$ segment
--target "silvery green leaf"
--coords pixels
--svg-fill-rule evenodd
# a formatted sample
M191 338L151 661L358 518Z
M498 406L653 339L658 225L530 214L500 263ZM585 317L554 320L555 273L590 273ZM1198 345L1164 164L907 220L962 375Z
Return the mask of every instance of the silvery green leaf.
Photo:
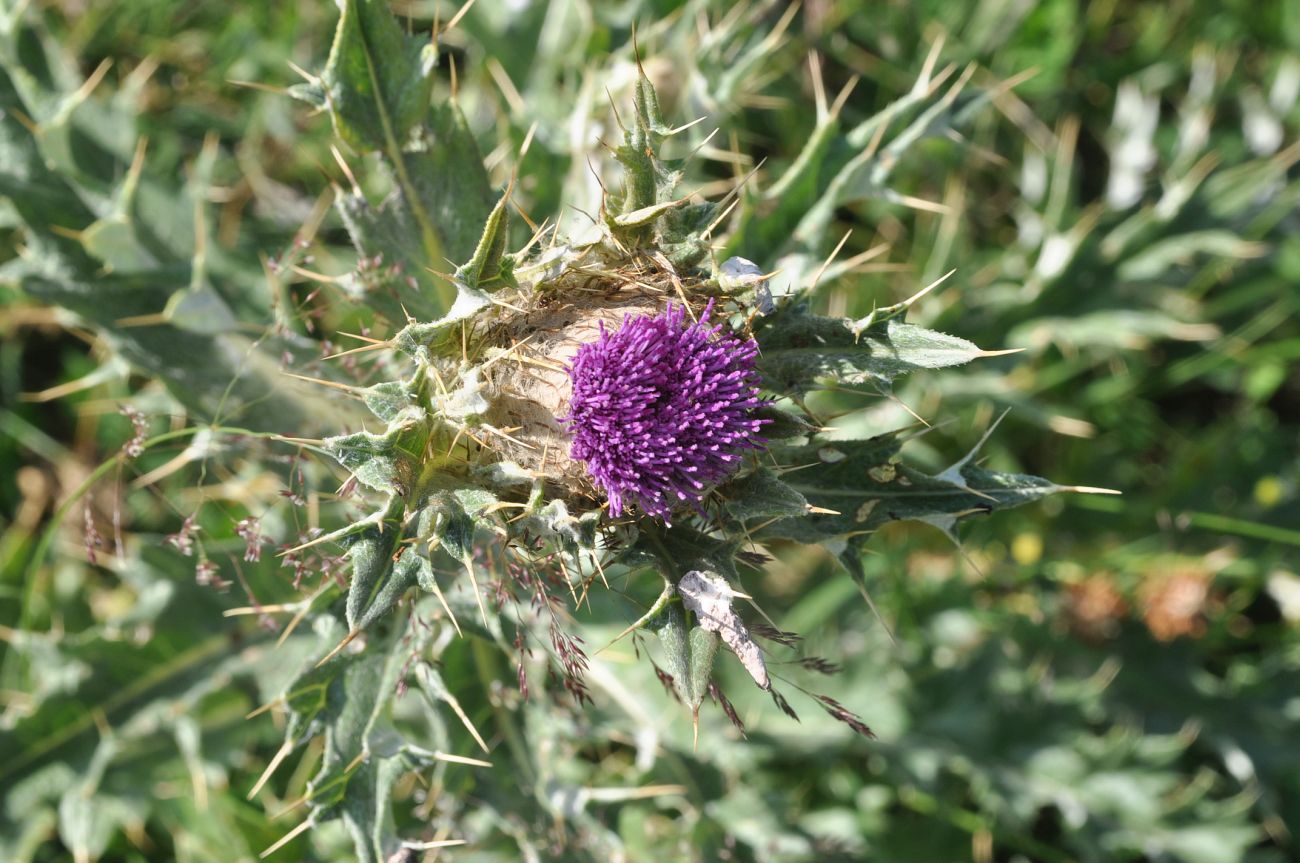
M660 534L640 533L619 558L632 565L652 564L664 570L664 574L675 581L685 572L693 569L714 571L736 579L735 558L740 545L740 540L718 538L695 530L682 524L678 524ZM671 565L671 571L665 569Z
M415 405L413 397L406 384L400 381L393 381L379 383L365 389L362 396L365 404L376 416L385 422L390 422L405 410Z
M719 266L717 279L720 287L727 293L733 293L750 288L763 280L763 269L756 264L743 257L734 256L727 259Z
M862 441L833 441L785 451L798 463L810 465L790 474L789 484L814 505L830 512L797 519L784 519L760 530L759 536L783 537L813 544L830 538L867 535L890 521L919 520L934 525L955 538L955 525L963 519L1017 506L1063 491L1106 491L1063 486L1035 476L994 471L971 464L978 446L951 467L932 476L902 464L899 438L893 433Z
M526 520L530 530L540 536L555 539L567 553L574 555L581 551L594 549L596 544L596 530L599 519L599 512L588 512L579 517L572 516L563 500L553 498L536 512L529 514Z
M60 839L78 860L96 860L105 853L111 840L124 827L138 818L134 807L126 800L116 795L103 792L83 793L81 789L75 789L63 797L58 808L58 830Z
M488 216L480 239L470 260L456 269L456 281L474 289L484 289L503 286L514 282L512 272L513 266L512 259L506 253L506 246L509 236L509 190L498 201Z
M733 600L737 595L724 578L712 573L697 571L685 573L676 588L686 609L695 614L702 628L717 634L739 659L759 687L768 690L771 684L762 653L733 607Z
M490 404L483 392L484 388L480 368L476 366L471 366L459 375L459 385L444 396L438 397L438 409L443 416L459 422L475 420L489 410Z
M1194 323L1162 311L1116 308L1065 317L1040 317L1012 329L1006 335L1006 342L1039 351L1051 346L1061 346L1120 351L1139 349L1155 341L1163 339L1193 341L1209 340L1219 335L1219 329L1212 324Z
M365 279L352 279L352 288L391 320L402 321L406 312L428 320L452 300L445 282L433 274L443 270L446 260L464 260L472 254L493 201L477 146L454 102L430 105L438 52L435 44L405 34L385 2L378 0L340 0L341 15L327 65L317 80L290 90L291 94L329 112L338 136L358 151L382 151L393 191L381 206L374 206L358 188L340 197L337 206L361 257L373 265Z
M404 496L410 492L413 479L414 465L420 461L429 432L428 417L418 408L409 408L395 416L383 434L364 431L328 438L324 443L325 448L362 483L372 489Z
M340 622L328 615L318 618L313 627L322 638L322 655L309 657L311 662L287 683L280 695L290 715L285 730L285 742L296 746L319 731L329 705L330 690L344 666L356 662L363 655L359 653L341 653L320 664L316 664L323 656L331 640L335 642L346 634Z
M378 205L373 204L360 189L338 195L335 207L359 255L357 271L345 277L342 283L353 302L366 304L393 322L404 323L408 314L422 320L434 319L444 307L438 303L437 285L440 281L431 273L430 249L442 249L436 242L426 246L426 238L404 192L396 189Z
M1154 241L1122 262L1117 269L1118 276L1125 281L1153 281L1160 278L1171 268L1178 265L1186 266L1198 257L1207 256L1237 259L1256 258L1269 251L1266 245L1245 239L1228 230L1202 230L1183 233Z
M815 389L818 383L833 382L856 384L867 383L886 387L896 378L918 369L935 369L959 365L989 354L967 340L908 324L896 318L873 322L813 316L798 309L771 318L771 323L756 334L762 350L758 364L770 388L799 392Z
M461 564L465 572L465 593L473 599L485 628L500 627L496 616L489 619L476 573L474 556L476 534L480 526L501 529L482 512L497 502L497 497L489 491L475 486L451 485L433 492L426 500L415 527L414 534L419 540L428 542L431 550L440 548ZM420 584L427 590L439 595L440 603L445 601L430 570ZM454 621L458 631L461 624Z
M658 157L659 146L670 130L664 122L654 87L642 72L635 85L635 115L633 125L625 131L625 140L614 153L625 170L623 191L613 210L615 216L634 216L634 224L620 225L611 220L622 232L626 241L648 238L655 218L673 207L673 191L680 177L679 173L670 169ZM648 221L639 220L638 214L651 213Z
M415 582L415 570L409 565L403 566L400 571L394 566L393 555L401 535L401 520L402 506L400 498L393 497L382 518L359 533L347 538L347 554L353 566L346 604L347 624L354 631L364 628L392 608L405 590ZM414 551L409 550L403 557L416 556Z
M942 95L928 87L927 72L908 93L848 132L843 139L848 146L840 149L854 155L833 171L823 170L819 179L826 185L820 195L801 217L792 234L796 244L812 250L829 233L828 228L837 208L856 201L877 199L900 204L905 197L889 185L892 174L910 151L918 150L917 144L926 139L942 136L967 124L973 115L969 106L981 104L988 96L979 93L969 97L967 105L960 108L955 105L969 78L965 76L958 77ZM868 141L883 139L883 131L900 127L882 146L867 146Z
M436 233L444 248L444 258L433 259L427 266L441 272L447 261L466 261L472 257L484 234L484 227L497 200L492 190L475 137L455 100L446 100L434 105L426 124L418 129L402 158L409 182L403 193L415 201L411 208L422 229ZM500 260L503 267L510 261L509 255ZM490 281L493 274L487 272L483 277Z
M615 229L638 228L649 226L666 213L682 205L684 202L675 200L651 204L630 212L609 216L610 226Z
M696 713L707 691L719 640L715 633L701 627L688 627L686 614L681 604L672 601L645 625L659 637L663 651L667 673L672 677L674 689L678 697Z
M295 91L295 95L328 109L339 137L360 151L384 149L394 143L400 146L428 113L438 51L430 42L404 34L387 3L380 0L340 0L341 15L327 63L316 88L306 93Z
M718 634L702 625L691 628L688 638L689 661L689 675L687 679L688 703L696 713L708 691L713 668L715 663L720 639Z
M472 472L473 476L479 479L489 487L504 490L532 487L537 481L536 477L517 463L512 461L502 461L475 467Z
M188 332L214 334L236 331L241 325L223 299L211 287L201 285L195 288L187 288L173 294L162 313L173 326Z
M423 764L423 760L402 746L394 733L391 745L384 751L373 755L357 768L347 784L346 794L341 803L340 815L351 838L358 863L386 863L400 853L401 840L397 833L391 805L392 791L398 780Z
M779 478L777 474L768 468L760 467L754 471L726 482L716 490L727 511L732 517L740 521L749 519L800 516L808 513L809 505L804 496Z
M231 332L212 334L186 331L168 322L137 326L119 326L118 321L136 316L158 316L170 295L165 281L140 274L97 276L91 273L54 278L28 273L20 280L22 290L34 297L66 308L103 333L108 344L138 371L159 377L178 401L197 416L256 430L310 432L337 424L339 404L319 398L319 389L282 376L273 350L305 358L318 353L296 337L270 338L258 345L244 335Z
M752 307L761 315L771 314L775 308L772 292L761 268L753 262L741 257L730 257L720 265L717 277L717 281L724 292L749 298Z
M754 411L753 417L766 420L760 431L760 435L770 441L778 441L810 435L817 431L818 427L808 422L805 418L771 404L767 404Z
M119 755L120 747L118 739L110 733L102 739L95 748L81 781L64 792L58 805L60 838L78 860L96 859L104 854L112 838L124 824L129 823L134 816L133 808L124 799L100 789L107 767Z
M672 266L681 271L687 271L701 266L710 253L712 240L709 230L718 216L718 207L712 202L690 203L670 209L660 217L656 224L658 246Z
M368 595L358 594L357 607L353 607L353 592L358 589L354 574L353 588L349 592L349 624L355 629L365 629L392 611L408 589L419 584L431 565L415 548L409 548L393 563L390 553L386 569L380 569L379 582L371 586Z
M134 225L122 217L110 217L97 220L82 230L79 239L87 252L102 262L107 270L125 272L149 270L158 266L159 262L156 257L140 240Z
M401 626L383 643L371 644L364 653L337 657L307 673L294 684L285 701L292 711L290 729L310 727L324 731L322 766L308 785L309 817L317 823L340 817L352 838L357 859L371 863L383 863L399 845L390 810L391 788L399 777L426 761L398 735L387 719L404 663L404 652L394 649L401 632Z
M460 331L455 325L472 318L481 310L492 303L485 292L458 283L456 296L451 306L441 318L433 321L408 323L395 337L397 348L414 357L423 349L438 349L454 341L453 352L459 352L459 341L449 337Z

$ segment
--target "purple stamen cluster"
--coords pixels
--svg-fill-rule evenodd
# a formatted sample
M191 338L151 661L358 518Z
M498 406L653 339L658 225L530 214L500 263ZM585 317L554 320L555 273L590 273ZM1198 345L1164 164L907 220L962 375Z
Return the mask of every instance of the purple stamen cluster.
M667 519L674 507L698 503L711 487L731 473L746 450L759 448L764 441L756 435L766 420L754 418L753 411L763 403L758 394L759 378L755 368L757 343L722 333L723 325L708 326L712 302L698 321L684 327L685 309L678 305L657 316L628 316L614 334L602 327L599 339L581 346L569 367L572 389L568 415L562 419L573 436L569 457L584 464L593 482L607 494L610 515L618 516L634 504L646 514Z

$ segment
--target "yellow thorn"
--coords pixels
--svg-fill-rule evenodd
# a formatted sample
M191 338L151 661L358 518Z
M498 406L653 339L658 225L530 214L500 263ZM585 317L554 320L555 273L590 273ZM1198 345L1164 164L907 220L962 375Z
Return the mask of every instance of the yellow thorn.
M466 558L462 562L469 576L476 601L486 628L488 624L485 605L473 569L472 563L470 559Z
M361 188L349 166L347 164L339 150L335 146L331 145L331 152L340 168L349 181L353 191L353 194L359 196L361 193Z
M288 64L291 69L305 80L313 83L318 80L317 76L310 73L303 69L292 61L288 61Z
M277 698L251 711L245 715L244 719L253 719L279 705L283 702L283 698Z
M250 801L256 796L280 764L290 753L293 747L292 741L285 740L246 797Z
M382 344L386 343L385 340L381 340L362 335L344 332L340 331L338 334L373 344Z
M258 90L284 96L288 92L287 88L278 87L255 81L247 81L236 79L227 79L227 84L236 87Z
M115 324L120 327L155 326L166 324L170 322L170 317L164 313L155 313L142 315L125 317L117 320Z
M435 751L432 756L437 760L449 763L455 763L483 767L493 767L492 763L484 760L469 757L450 754L439 751Z
M314 668L319 668L335 657L363 632L359 629L355 629L348 633L335 648L334 648L319 661L315 664Z
M839 253L851 235L852 231L850 228L840 240L831 253L821 265L817 271L808 290L811 291L815 290L826 270L834 259Z
M343 391L353 395L360 395L363 391L362 389L354 386L337 382L314 378L285 371L280 372L289 377L315 384Z
M308 818L292 830L279 840L265 850L259 855L261 859L265 859L277 851L313 825L313 818Z
M389 348L393 346L390 342L379 342L373 344L365 345L352 349L338 353L322 357L323 360L330 360L360 353Z
M435 577L431 582L432 591L453 624L459 637L463 638L464 636L458 622L438 584ZM432 541L430 544L430 550L432 550Z

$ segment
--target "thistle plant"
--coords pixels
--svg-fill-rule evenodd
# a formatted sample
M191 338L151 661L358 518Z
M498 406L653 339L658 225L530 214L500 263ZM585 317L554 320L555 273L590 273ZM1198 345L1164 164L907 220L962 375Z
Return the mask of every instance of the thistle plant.
M135 244L101 242L109 229L152 238L161 228L137 225L138 158L118 195L91 195L83 234L50 230L32 194L17 198L33 237L61 253L31 257L26 289L57 300L105 328L130 364L157 371L195 418L237 417L253 430L305 435L330 426L328 439L282 438L331 456L348 473L343 526L281 549L279 562L321 574L320 590L293 606L292 649L265 663L281 673L311 655L286 684L266 673L267 705L283 719L284 740L249 796L267 789L290 754L321 753L302 805L308 815L285 839L331 821L345 824L361 860L380 860L425 846L396 825L390 802L410 791L409 776L483 764L451 749L448 716L463 724L480 749L490 748L461 705L472 697L451 671L464 650L486 669L503 655L516 663L519 699L591 700L588 651L576 622L613 583L632 605L622 632L694 720L708 699L741 725L715 671L729 653L784 714L798 716L783 691L800 688L769 663L798 637L770 623L743 583L748 574L791 544L821 545L834 554L866 593L862 546L885 523L918 519L955 537L958 522L1065 490L1045 479L984 469L968 454L943 471L924 471L903 461L903 446L917 431L880 427L870 436L839 428L816 404L820 391L848 386L886 397L903 374L960 365L990 354L973 343L908 322L912 301L888 305L856 320L819 314L815 288L852 268L824 259L833 208L866 193L892 200L887 167L909 145L960 123L982 103L958 82L943 93L931 79L838 142L855 149L891 130L877 162L865 148L819 193L816 158L802 159L762 196L740 191L738 212L682 191L688 165L662 155L686 129L670 126L648 76L639 74L612 153L621 173L600 178L609 185L590 230L566 236L548 221L516 243L513 186L494 196L479 150L455 99L434 99L435 72L446 65L438 46L406 35L382 2L346 0L326 68L292 92L331 118L348 187L338 191L335 208L356 249L358 265L342 283L347 299L396 327L341 358L367 357L387 380L344 383L315 359L319 351L281 306L255 311L272 336L252 344L229 309L252 305L205 234L203 171L186 190L194 237L157 263L188 262L189 284L175 286L129 255ZM565 785L528 780L526 794L555 820L601 835ZM306 370L358 398L372 416L366 420L299 385ZM189 517L169 544L186 557L197 548L202 586L221 583ZM830 695L811 695L817 709L867 736L872 716L858 716ZM264 537L255 518L236 527L247 564L260 564ZM89 288L133 288L147 284L129 310L91 300ZM818 149L839 135L839 101L819 119ZM50 125L88 121L71 109L35 118ZM296 260L289 257L266 268L274 288ZM760 62L770 40L753 39L744 66ZM379 182L352 171L375 153ZM769 273L740 254L781 263ZM337 586L346 594L335 608L322 601ZM77 278L46 271L57 263Z
M455 102L427 107L437 50L409 38L374 4L346 2L330 62L295 94L328 112L341 139L355 149L379 151L393 181L391 197L374 207L356 182L338 205L369 274L353 283L353 295L402 324L392 336L358 347L399 376L350 391L364 401L380 428L330 436L322 445L374 502L370 513L304 545L340 544L351 562L342 629L332 629L335 645L283 693L291 715L284 752L324 728L327 756L308 799L314 822L342 815L369 860L390 849L379 791L434 756L409 742L379 757L377 725L411 658L445 636L485 639L519 660L519 689L527 698L530 685L522 657L541 650L553 676L578 703L587 701L587 653L568 622L616 577L647 599L620 635L647 647L662 681L696 718L708 696L739 724L713 673L724 645L783 712L797 716L765 657L793 640L747 606L741 575L790 542L831 548L866 591L861 548L876 528L893 521L922 520L953 535L959 521L1064 490L1048 480L980 468L969 454L938 474L926 473L902 461L908 431L884 429L863 439L835 433L808 403L808 395L829 386L850 384L890 397L893 380L912 371L956 366L989 354L969 341L908 323L909 300L854 320L816 315L811 291L822 272L794 265L790 275L771 274L725 250L726 207L678 192L686 165L661 156L673 135L648 76L639 75L614 154L622 175L610 178L590 231L572 237L544 223L519 250L511 252L512 186L483 208L482 228L471 245L464 224L492 198ZM465 162L458 196L426 196L419 174L434 146ZM828 695L813 695L816 706L867 736L869 724ZM410 629L388 617L414 590L417 595ZM328 694L356 676L368 682L336 708ZM914 121L922 131L957 97L953 92ZM372 704L360 726L349 714L362 701ZM466 249L452 273L437 260ZM383 58L374 75L356 57ZM421 677L435 701L445 691Z

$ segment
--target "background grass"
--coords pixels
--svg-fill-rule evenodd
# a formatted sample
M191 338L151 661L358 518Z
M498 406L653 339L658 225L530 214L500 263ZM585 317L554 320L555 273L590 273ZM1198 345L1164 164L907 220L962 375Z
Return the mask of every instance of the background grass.
M579 226L611 161L603 147L632 79L631 28L674 122L708 115L693 143L720 129L691 167L694 188L718 198L752 168L750 215L734 224L730 249L773 265L786 237L779 184L826 118L816 107L846 90L840 123L847 130L905 95L925 70L972 70L972 91L995 94L961 125L903 149L887 185L905 201L869 191L834 202L818 253L851 231L840 259L886 243L888 251L819 289L823 309L850 316L903 299L952 268L957 274L916 309L922 323L1016 354L908 381L891 400L828 392L814 406L848 426L893 429L915 414L948 422L912 445L913 456L939 469L968 450L1007 407L1011 411L981 451L995 467L1124 491L1123 497L1063 497L974 524L957 551L938 531L899 525L874 538L865 565L887 632L827 555L785 554L753 583L773 618L843 670L818 686L863 716L881 739L865 742L806 704L796 725L724 668L723 681L750 733L741 741L718 711L705 713L695 754L689 723L627 649L598 662L595 708L511 695L515 669L464 644L443 655L441 675L494 745L491 773L439 773L434 788L400 785L407 835L473 837L472 850L425 851L429 859L741 859L1281 861L1294 858L1300 817L1300 581L1293 564L1300 537L1299 231L1300 17L1287 2L810 2L786 18L784 4L478 4L441 42L456 64L459 98L499 185L517 168L521 208ZM284 767L259 797L245 799L282 737L276 717L244 718L281 684L305 643L272 648L285 616L222 617L223 609L299 598L284 569L249 562L226 592L193 583L193 562L163 544L202 499L205 554L243 551L233 525L253 513L279 542L296 533L293 510L264 504L296 481L292 453L253 436L141 489L131 483L185 451L183 436L119 467L108 462L133 432L121 402L142 410L154 435L183 428L182 407L146 361L150 345L105 338L114 320L13 274L43 190L15 167L15 131L7 134L0 309L0 796L4 859L249 860L288 831L318 751ZM301 248L294 244L330 182L343 182L327 122L277 91L323 63L335 21L333 6L146 2L30 4L5 80L39 63L39 37L82 78L111 60L96 100L141 84L123 134L148 140L144 185L173 202L213 155L202 193L211 226L213 283L254 334L289 319L285 350L330 353L323 340L379 322L310 275L262 278L268 258L310 273L348 274L358 262L332 212ZM286 859L348 859L351 845L336 824L293 841ZM313 436L320 418L285 399L254 430ZM604 644L628 619L615 597L578 622L590 646ZM841 141L819 155L818 191L854 155ZM415 1L396 8L419 31L454 11ZM453 718L440 733L454 752L475 749ZM637 733L659 743L652 766L638 763ZM58 526L59 503L90 480L87 491ZM87 561L87 518L104 542ZM400 702L414 722L425 708L413 696ZM549 791L524 796L515 775ZM129 553L116 555L115 513Z

